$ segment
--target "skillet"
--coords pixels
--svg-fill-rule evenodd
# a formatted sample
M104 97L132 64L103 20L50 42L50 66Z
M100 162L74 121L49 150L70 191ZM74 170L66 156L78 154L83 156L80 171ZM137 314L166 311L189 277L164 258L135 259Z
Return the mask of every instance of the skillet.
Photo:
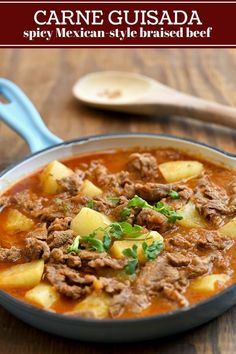
M24 159L11 166L0 174L0 191L2 192L13 183L55 159L61 159L79 154L114 148L148 147L153 148L164 147L173 147L221 165L236 169L236 157L211 146L186 139L166 135L139 133L107 134L87 137L75 140L64 142L49 131L44 124L38 112L22 91L13 83L4 79L0 79L0 93L8 100L6 104L0 103L0 118L22 136L28 144L32 153ZM58 314L51 311L42 310L15 298L0 289L0 305L25 322L35 327L53 334L79 340L99 342L127 342L144 340L171 335L193 328L213 319L221 314L236 303L236 285L232 285L220 293L201 302L186 308L164 314L140 318L109 320L111 319L96 320Z

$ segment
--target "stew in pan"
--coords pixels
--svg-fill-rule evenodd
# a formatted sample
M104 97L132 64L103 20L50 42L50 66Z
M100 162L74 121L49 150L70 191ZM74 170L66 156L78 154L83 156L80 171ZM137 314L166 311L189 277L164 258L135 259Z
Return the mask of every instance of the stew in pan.
M62 162L54 161L41 170L19 181L1 196L0 227L0 288L17 298L41 308L69 315L93 318L122 318L148 316L187 307L213 295L236 282L236 179L236 172L195 157L188 156L174 149L134 150L114 150L73 157Z

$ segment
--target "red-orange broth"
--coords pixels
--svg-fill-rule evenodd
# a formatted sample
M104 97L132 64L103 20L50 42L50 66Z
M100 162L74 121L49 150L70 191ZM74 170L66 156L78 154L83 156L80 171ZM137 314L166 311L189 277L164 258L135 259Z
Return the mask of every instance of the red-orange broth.
M198 158L189 156L174 149L159 149L155 150L139 149L131 150L114 150L88 154L69 158L62 163L74 171L78 169L86 171L94 160L98 161L107 168L109 174L116 174L122 171L129 171L129 178L132 182L166 184L167 182L157 166L165 162L181 160L189 160L200 161L203 165L203 174L207 175L212 183L225 191L229 197L229 202L232 195L232 183L235 179L235 171L215 165ZM207 271L198 277L203 277L212 274L221 274L227 272L229 279L225 282L216 282L214 291L200 291L191 287L191 282L196 281L196 277L190 277L185 288L180 293L190 305L198 302L216 294L236 282L236 248L233 238L228 248L214 250L198 246L190 251L201 257L206 257L213 252L217 252L224 258L217 262L212 261ZM52 222L41 217L34 217L18 204L13 202L4 207L0 214L0 248L5 249L14 246L20 249L24 248L27 235L39 225L46 222L47 229ZM172 295L166 296L160 288L155 290L150 297L150 305L138 312L132 310L128 303L120 314L112 317L124 318L147 316L167 312L181 308L179 302L172 299ZM3 197L9 197L28 189L39 198L46 197L45 206L49 206L52 201L59 197L62 198L71 197L70 192L61 190L56 195L43 192L40 180L41 169L18 182L3 194ZM129 167L130 155L134 153L150 154L156 159L157 167L156 176L141 176L137 168ZM16 209L32 220L34 224L31 230L18 232L7 232L6 225L9 209ZM88 296L84 294L79 298L74 298L59 293L59 298L49 309L61 313L73 313L75 306ZM176 222L170 228L161 233L157 225L157 230L164 238L164 246L170 238L174 238L178 235L187 238L192 229L181 225ZM202 232L204 236L228 223L236 214L232 212L222 216L222 222L220 226L215 225L210 219L205 218L204 232L199 228L195 228L196 233ZM25 299L25 294L29 288L1 286L4 290L13 296L24 301L33 303L35 306L42 307L39 303ZM101 269L94 268L88 269L87 263L84 269L75 267L75 271L84 273L94 274L98 279L100 275L110 278L111 272L105 267ZM106 194L117 195L114 191L100 182L96 175L91 172L88 178ZM179 182L194 191L197 186L202 175ZM19 263L25 263L25 258L12 262L4 260L0 261L0 272ZM155 259L147 262L154 262L166 253L173 253L173 246L170 251L166 248ZM139 265L136 271L136 279L146 265ZM187 266L174 267L179 272L191 265L191 261ZM178 249L179 254L189 255L189 251ZM80 196L79 188L77 193L73 193L73 197ZM111 297L117 296L120 292L116 291ZM93 289L99 295L102 290ZM48 283L47 279L43 275L43 282ZM132 280L129 287L133 288L133 282L137 280ZM113 214L112 221L118 221ZM190 199L194 201L194 192ZM108 310L107 318L111 316ZM78 312L78 315L85 315ZM50 262L46 259L45 263Z

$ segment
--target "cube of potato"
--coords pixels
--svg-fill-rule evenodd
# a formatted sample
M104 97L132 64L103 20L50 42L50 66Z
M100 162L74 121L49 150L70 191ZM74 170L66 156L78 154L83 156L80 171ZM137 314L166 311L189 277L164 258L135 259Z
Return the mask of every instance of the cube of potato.
M159 168L163 176L168 183L177 182L181 180L186 179L192 178L197 176L202 172L203 168L203 164L197 161L169 161L171 162L166 162L159 165Z
M196 208L194 204L190 200L182 209L178 210L178 212L181 216L182 214L183 219L179 220L177 220L177 223L182 226L189 228L193 228L204 227L206 226L204 219L199 213Z
M13 232L17 232L26 231L30 230L33 226L34 224L33 220L27 217L17 210L15 209L10 209L7 214L7 218L4 227L7 230L5 231Z
M73 172L72 170L60 162L56 160L47 165L41 173L40 178L42 189L45 193L54 194L60 192L61 188L57 182L56 181L69 176L74 173Z
M236 217L234 218L218 230L220 233L220 234L231 237L235 239L236 239Z
M83 300L76 305L73 310L73 313L81 313L82 316L91 317L98 319L102 319L108 317L109 313L109 306L111 301L111 297L108 294L104 293L94 292L93 293L89 295Z
M194 279L190 285L190 288L196 290L194 291L207 292L213 292L215 289L217 282L221 283L225 283L230 279L229 275L225 274L211 274L213 275L208 275L198 278L195 281Z
M102 194L104 192L89 180L85 180L80 190L80 194L81 194L88 197L93 198L94 198Z
M132 248L134 246L132 245L137 245L137 255L138 259L141 264L145 263L147 260L144 254L144 252L142 248L142 244L144 241L148 244L146 245L151 245L154 241L159 240L163 242L163 238L159 233L155 231L151 231L150 233L146 234L134 239L135 240L123 240L115 241L112 246L110 250L110 255L111 253L112 257L120 259L125 257L123 253L124 250L128 248ZM145 239L146 236L146 241Z
M72 220L71 224L71 228L77 235L84 236L91 234L93 231L99 228L106 228L111 222L111 220L105 215L101 213L86 207L83 207L80 211ZM97 238L102 240L104 235L104 231L98 231L97 234Z
M17 288L17 287L26 288L30 288L36 286L40 282L44 269L44 260L37 260L27 263L19 264L12 266L7 269L0 271L0 287Z
M26 292L25 297L26 299L30 301L38 304L44 308L50 308L53 304L55 302L59 299L59 295L56 291L51 285L44 283L40 283L30 290Z

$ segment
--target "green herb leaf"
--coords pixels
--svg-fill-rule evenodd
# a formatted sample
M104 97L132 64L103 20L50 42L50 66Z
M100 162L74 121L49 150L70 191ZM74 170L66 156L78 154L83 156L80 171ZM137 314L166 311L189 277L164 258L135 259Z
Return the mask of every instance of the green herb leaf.
M137 248L138 248L137 245L134 244L132 247L133 248L128 248L124 250L122 252L125 256L131 258L128 261L128 262L124 269L127 274L134 274L137 266L138 265Z
M152 208L155 210L166 216L168 218L169 222L175 223L177 220L181 220L183 217L175 211L168 205L163 203L164 202L159 202Z
M126 256L128 257L137 258L137 248L138 248L136 244L135 244L131 247L133 248L128 248L124 249L122 253Z
M142 248L144 252L144 254L147 260L155 260L160 253L163 249L164 245L162 241L160 240L156 240L150 245L149 245L144 241L142 244Z
M127 220L131 213L131 209L126 207L123 209L122 210L120 214L121 220Z
M121 223L116 222L109 224L109 229L108 231L112 237L116 238L117 239L121 239L124 233L122 228Z
M92 209L94 208L94 201L92 200L90 200L86 203L86 207Z
M113 196L109 196L111 197L107 197L107 200L113 204L113 205L117 205L119 203L120 199L119 197Z
M132 259L128 260L128 262L124 269L125 269L126 274L127 274L131 275L135 273L137 265L138 265L138 259Z
M93 233L87 236L84 236L83 239L85 241L90 245L90 250L99 252L100 253L105 252L105 249L102 241L98 239L95 238L96 234L94 231Z
M169 205L162 202L158 202L155 206L153 206L148 203L143 199L136 195L128 202L128 207L130 208L134 207L147 208L155 210L161 213L167 217L169 221L173 223L177 221L175 220L181 220L182 218L182 216L172 209ZM179 198L179 194L177 192L173 191L171 191L171 192L177 193Z
M75 253L79 253L80 251L79 246L80 240L80 236L76 236L73 242L69 247L68 245L67 252L69 253L73 252Z
M136 195L131 199L129 200L128 204L128 208L137 207L143 208L146 207L150 207L150 206L145 200L140 197Z
M170 190L168 193L169 196L173 199L179 199L180 198L179 193L173 190Z
M105 232L103 239L103 246L106 251L108 251L111 245L111 238L109 234L110 233Z
M141 236L144 230L142 226L137 225L131 226L133 225L127 222L120 222L120 225L123 231L123 235L127 236L131 238L135 238Z

